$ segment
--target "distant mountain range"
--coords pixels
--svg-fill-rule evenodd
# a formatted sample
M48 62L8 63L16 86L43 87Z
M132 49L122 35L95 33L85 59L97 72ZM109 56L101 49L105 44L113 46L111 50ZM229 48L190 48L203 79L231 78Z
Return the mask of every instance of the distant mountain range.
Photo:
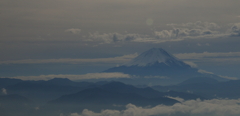
M161 85L149 87L138 87L120 82L112 81L114 82L99 82L95 83L87 82L74 82L68 79L57 78L47 81L25 81L16 79L12 79L0 78L1 83L8 82L4 85L0 85L7 91L4 95L0 95L0 115L9 116L13 116L19 114L26 116L33 116L31 115L39 116L47 114L46 116L59 116L59 110L63 113L74 112L80 112L84 109L89 109L95 111L99 111L103 109L124 109L126 104L131 103L136 105L145 107L148 106L152 106L161 104L170 105L180 102L171 98L172 97L178 97L182 98L186 100L200 99L225 98L239 98L240 94L237 88L240 88L240 80L221 82L212 78L204 77L198 77L196 78L191 78L180 83L176 85L166 86L161 86ZM14 110L15 112L8 113L9 110Z
M224 79L216 75L199 73L197 68L194 68L180 60L175 57L161 48L153 48L149 50L144 52L135 58L130 61L130 62L120 66L111 68L104 71L105 72L121 72L127 74L133 75L139 77L141 77L135 80L135 82L143 82L154 85L159 85L159 84L163 85L176 84L181 82L187 79L195 77L210 77L219 80L224 80L226 81L228 79ZM130 82L129 82L129 84L135 84ZM148 78L146 79L143 78ZM120 81L122 80L117 80Z
M227 98L232 99L237 99L240 97L240 93L237 88L240 88L240 80L232 80L224 82L220 82L214 79L210 78L207 78L199 77L197 78L192 78L185 81L181 83L176 85L166 86L159 86L161 85L152 86L153 89L160 91L167 91L171 90L181 92L186 92L198 95L203 96L209 99L217 98L221 98L223 99Z
M176 103L179 103L179 101L169 98L166 96L181 97L187 100L190 99L195 99L199 98L201 99L205 99L204 97L197 95L189 93L181 92L170 91L166 92L160 92L153 89L149 87L143 88L138 88L131 85L127 85L123 83L119 82L110 82L101 86L87 89L80 91L80 92L62 96L60 98L53 100L48 103L47 108L48 109L52 107L57 107L62 111L69 112L73 109L82 111L85 108L90 109L96 111L101 111L98 109L124 109L126 105L130 103L135 105L144 107L149 106L155 106L161 104L168 105L172 105Z
M33 107L33 102L29 99L20 95L14 94L9 94L7 95L0 95L0 115L3 116L12 116L19 115L24 116L22 115L27 115L28 111Z

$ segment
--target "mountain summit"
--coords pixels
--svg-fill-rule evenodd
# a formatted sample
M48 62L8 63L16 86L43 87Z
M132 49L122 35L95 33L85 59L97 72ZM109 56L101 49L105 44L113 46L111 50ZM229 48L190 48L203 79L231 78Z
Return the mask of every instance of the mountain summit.
M217 76L212 74L205 74L199 73L197 68L194 68L180 60L175 57L161 48L153 48L149 50L144 52L129 62L123 65L105 70L104 72L120 72L131 75L135 75L137 81L138 82L142 81L142 83L146 83L147 82L152 84L156 83L157 84L161 83L162 84L167 84L165 83L174 84L179 83L193 77L209 77L219 79L221 78Z
M128 74L140 76L168 76L179 75L179 73L181 73L188 72L189 74L196 73L197 71L197 69L193 68L187 64L180 60L179 60L172 55L165 51L164 49L160 48L153 48L149 50L144 52L132 60L128 63L124 65L118 67L114 67L109 69L103 72L122 72Z
M127 62L126 66L135 66L133 65L140 66L147 66L152 65L156 63L163 63L169 66L174 63L175 64L181 66L184 64L184 63L176 58L172 55L165 51L164 49L160 48L153 48L149 50L144 52L132 60L128 63Z

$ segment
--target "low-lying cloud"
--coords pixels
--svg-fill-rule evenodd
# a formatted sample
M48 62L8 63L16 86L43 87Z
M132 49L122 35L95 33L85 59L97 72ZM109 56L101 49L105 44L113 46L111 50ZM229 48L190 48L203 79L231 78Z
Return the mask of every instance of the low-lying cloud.
M175 54L173 55L180 59L187 61L189 61L189 60L196 63L199 62L206 62L213 63L211 62L225 63L227 62L228 64L232 63L237 64L235 63L240 63L240 52L213 52L215 53L208 52L205 52L201 53L183 53Z
M50 63L66 63L73 64L90 63L124 63L129 61L133 58L134 58L138 55L136 52L135 54L123 55L123 56L108 58L102 58L86 59L73 59L69 58L61 59L34 59L18 60L2 61L0 61L0 64L33 64Z
M240 114L240 99L222 99L202 100L204 101L197 99L199 100L194 100L184 101L181 103L177 103L171 106L161 105L160 105L150 108L139 107L132 104L130 104L126 105L126 109L121 111L117 110L103 110L99 113L97 113L87 109L84 109L81 114L75 113L73 113L68 116L167 116L217 116L239 116Z
M7 95L7 90L4 88L2 88L2 94Z
M31 76L23 76L7 77L10 78L25 80L36 80L34 81L41 80L49 80L55 78L67 78L71 80L75 80L92 79L100 79L117 78L128 78L132 77L130 75L118 72L115 72L111 73L89 73L81 75L65 75L61 74L57 75L47 75ZM3 76L2 78L4 78Z
M240 80L236 77L232 77L220 75L218 75L219 77L231 80ZM215 73L211 72L205 70L199 69L198 71L199 73L208 74L213 74Z
M73 59L69 58L51 59L32 59L18 60L0 61L0 64L34 64L53 63L62 63L73 64L100 63L108 63L123 64L129 61L138 56L137 52L133 54L130 54L116 57L104 58L83 59ZM185 61L185 62L193 67L197 67L197 64L194 63L199 62L222 62L222 63L226 62L231 63L231 62L235 63L240 62L240 52L205 52L201 53L181 53L175 54L173 55L180 59Z

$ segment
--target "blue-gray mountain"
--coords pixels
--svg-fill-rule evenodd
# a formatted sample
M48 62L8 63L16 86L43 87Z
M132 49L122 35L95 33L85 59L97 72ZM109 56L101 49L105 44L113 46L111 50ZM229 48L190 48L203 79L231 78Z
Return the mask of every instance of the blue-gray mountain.
M175 57L161 48L153 48L149 50L144 52L129 62L123 65L105 70L104 72L121 72L127 74L134 75L141 78L138 78L138 80L143 80L138 82L148 82L148 84L152 84L157 85L162 84L160 85L174 84L178 83L190 78L197 77L209 77L214 78L218 80L225 80L213 74L205 74L199 73L197 68L194 68ZM148 79L143 79L146 78Z

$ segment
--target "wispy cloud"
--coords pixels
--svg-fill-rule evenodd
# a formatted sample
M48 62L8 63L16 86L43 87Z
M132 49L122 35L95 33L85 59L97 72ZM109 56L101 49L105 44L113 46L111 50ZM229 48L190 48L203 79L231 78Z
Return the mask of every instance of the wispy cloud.
M2 61L0 61L0 64L32 64L49 63L68 63L73 64L90 63L123 63L127 62L133 58L135 58L137 55L137 53L133 54L125 55L122 56L109 58L103 58L87 59L73 59L69 58L63 59L34 59L18 60Z
M231 80L239 80L239 78L235 77L224 76L222 75L218 75L219 77ZM205 70L199 69L198 71L199 73L203 73L204 75L204 73L207 74L213 74L215 73L211 72Z
M151 108L148 108L138 107L132 104L130 104L126 105L126 109L121 111L117 110L103 110L99 113L96 113L87 109L84 109L81 114L75 113L73 113L69 116L153 116L157 115L162 116L166 115L171 116L183 116L189 115L194 116L198 116L202 115L207 116L239 116L240 114L240 107L239 102L240 104L240 99L222 99L202 100L204 101L197 99L199 100L194 100L184 101L181 103L177 103L171 106L161 105L156 106Z
M7 95L7 90L4 88L2 88L2 94Z
M73 59L69 58L59 59L32 59L18 60L0 61L0 64L32 64L51 63L66 63L73 64L92 63L108 63L123 64L138 56L137 52L133 54L125 55L117 57L106 58L102 58L84 59ZM197 62L222 62L222 63L226 62L231 63L235 62L240 62L240 52L205 52L201 53L183 53L175 54L173 55L180 59L185 61L185 62L193 67L197 67L196 61Z
M197 64L193 63L195 62L188 61L184 61L184 62L194 68L198 67Z
M205 70L199 69L198 72L200 73L213 74L215 73L211 72Z
M115 32L117 33L105 33L101 34L98 32L94 32L96 33L90 33L89 37L84 41L100 42L101 44L106 43L113 43L120 42L125 43L123 42L128 42L132 41L132 42L136 41L140 39L148 39L148 36L147 35L135 34L130 34L132 33L126 34L122 34Z
M227 62L225 61L234 62L240 62L240 52L224 52L226 53L221 52L217 52L213 53L209 52L205 52L201 53L183 53L175 54L173 55L179 58L179 59L186 60L194 60L194 62L204 61L219 62Z
M239 80L239 78L235 77L226 76L220 75L217 76L231 80Z
M75 80L92 79L99 79L116 78L130 78L130 75L118 72L113 72L115 73L91 73L80 75L65 75L61 74L57 75L47 75L31 76L23 76L7 77L10 78L25 80L49 80L55 78L67 78L71 80ZM4 78L3 76L2 78Z
M227 29L222 29L222 27L212 22L204 22L198 21L193 23L192 22L180 24L168 24L166 25L173 29L171 29L165 30L167 29L161 30L155 30L153 31L153 35L130 34L111 33L105 33L101 34L97 32L93 33L90 33L89 37L84 41L87 41L98 42L102 44L105 43L110 44L108 43L125 42L139 42L156 43L160 43L172 41L180 41L188 39L203 39L203 38L207 39L211 39L225 37L238 36L240 32L240 28L239 23L236 23ZM226 30L227 31L222 31L222 30Z
M69 32L73 34L77 34L81 32L81 29L77 28L73 28L65 30L65 32Z

